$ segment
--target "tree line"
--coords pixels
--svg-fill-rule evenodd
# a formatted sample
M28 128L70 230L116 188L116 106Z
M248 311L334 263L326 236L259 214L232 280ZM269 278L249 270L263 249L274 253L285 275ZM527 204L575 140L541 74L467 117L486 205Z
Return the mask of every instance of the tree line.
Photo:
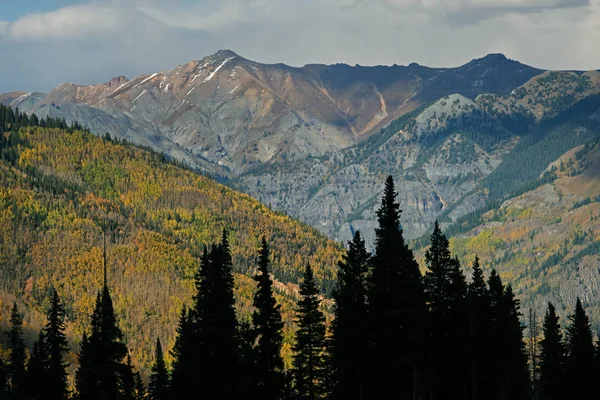
M251 323L238 321L234 304L232 261L227 234L224 230L220 243L203 250L195 278L196 292L190 307L181 310L171 368L167 368L160 340L156 340L155 360L147 387L133 368L124 337L116 318L107 279L97 296L89 330L83 335L73 392L68 383L66 356L69 349L65 334L64 307L54 289L46 322L28 358L23 336L22 320L15 303L12 310L7 338L8 360L0 369L0 397L14 399L151 400L224 399L468 399L589 399L597 390L600 350L595 344L588 319L579 299L564 337L554 307L550 304L544 320L540 354L536 355L535 372L529 366L519 305L510 285L505 285L494 270L486 280L477 257L472 265L472 278L468 283L459 260L451 255L448 241L436 223L425 259L428 271L423 275L403 236L393 179L388 177L377 219L375 250L371 255L358 231L340 263L335 298L335 318L328 327L320 305L322 299L310 265L306 265L297 308L297 327L292 368L286 372L281 355L283 323L273 292L269 245L264 237L259 252Z

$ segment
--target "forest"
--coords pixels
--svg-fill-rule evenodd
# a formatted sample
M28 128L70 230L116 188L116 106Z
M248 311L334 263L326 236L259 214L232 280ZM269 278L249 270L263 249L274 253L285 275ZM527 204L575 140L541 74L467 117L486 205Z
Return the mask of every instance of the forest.
M600 361L588 318L579 299L564 335L552 303L544 316L542 340L532 337L530 353L523 335L519 305L510 285L505 285L493 269L486 280L478 259L474 260L472 277L468 284L459 261L451 255L448 240L436 224L426 256L427 271L423 276L399 226L401 214L393 181L389 176L378 214L376 251L370 256L358 231L338 265L333 321L329 325L319 308L320 296L310 263L305 266L296 313L297 330L290 369L286 369L281 354L283 339L283 321L273 291L268 241L263 237L259 253L251 321L238 321L235 309L233 265L227 231L223 231L220 242L202 250L201 263L195 274L195 291L190 308L182 307L174 347L169 350L175 360L168 369L160 339L156 339L154 359L147 387L132 364L112 301L104 253L104 281L94 304L89 331L83 332L73 390L69 385L65 355L69 350L65 332L65 311L58 292L53 289L46 321L28 358L18 306L13 304L7 336L8 360L0 369L0 387L5 398L30 399L308 399L568 399L589 399L596 393Z
M0 199L2 306L10 308L0 361L0 397L12 399L360 399L590 399L600 379L600 353L582 303L578 299L566 323L561 324L552 304L548 304L541 331L536 335L535 318L526 339L519 301L497 272L484 267L477 258L467 267L451 254L449 241L436 223L425 256L425 272L421 270L401 230L401 214L392 177L388 177L377 215L375 250L369 253L359 231L343 250L305 228L243 196L236 198L228 189L212 184L209 179L179 170L156 155L96 137L62 121L34 120L4 107L0 111L1 194ZM46 307L45 315L30 314L28 324L23 317L28 308ZM298 293L287 293L281 282L298 282ZM10 304L5 293L19 293ZM236 214L218 218L234 208ZM152 346L149 357L141 348ZM166 188L154 182L171 182ZM145 298L143 308L135 302Z

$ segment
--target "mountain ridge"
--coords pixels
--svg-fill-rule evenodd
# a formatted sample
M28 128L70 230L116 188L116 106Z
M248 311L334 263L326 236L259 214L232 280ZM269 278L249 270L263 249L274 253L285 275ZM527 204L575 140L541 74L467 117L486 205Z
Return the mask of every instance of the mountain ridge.
M0 94L0 101L45 116L63 117L68 121L89 120L90 129L99 134L106 132L150 147L186 162L192 166L227 176L234 176L254 165L321 155L347 147L363 139L394 119L441 95L457 92L474 73L479 84L462 90L467 97L490 92L503 94L541 71L498 56L491 55L454 68L433 68L417 66L363 66L311 64L295 68L284 64L263 64L248 60L229 50L223 50L202 59L186 63L172 69L138 76L130 80L119 76L98 85L61 84L46 95L27 96L23 99ZM517 83L486 86L484 75L494 68L507 69L510 65ZM447 72L456 75L453 79L437 76ZM223 119L239 121L235 127Z

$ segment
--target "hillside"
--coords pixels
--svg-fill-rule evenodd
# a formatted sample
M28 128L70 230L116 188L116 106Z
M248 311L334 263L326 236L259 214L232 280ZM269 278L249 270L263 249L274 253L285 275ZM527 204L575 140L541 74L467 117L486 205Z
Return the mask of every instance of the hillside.
M567 152L549 165L547 171L552 173L556 179L503 202L500 206L484 214L479 225L450 240L452 251L463 260L472 260L477 253L487 268L496 268L504 279L512 283L522 302L523 307L537 309L539 316L549 300L553 302L564 316L569 312L578 296L588 309L595 329L599 329L600 311L600 277L598 267L600 263L600 146L597 141L591 144L578 146Z
M77 344L87 324L102 277L102 226L113 230L108 246L109 279L120 323L126 335L135 364L145 369L150 363L153 338L160 337L168 350L172 347L178 315L183 304L191 300L199 255L204 247L220 238L222 229L229 229L236 276L237 307L241 318L249 316L253 283L250 278L256 266L250 261L255 259L261 235L266 235L272 243L276 286L286 322L286 338L293 327L291 309L301 269L309 262L313 265L322 291L331 291L335 266L342 249L311 228L270 210L252 198L167 162L159 155L82 132L30 127L8 134L9 141L0 146L4 158L0 163L0 265L1 298L0 311L4 321L14 298L26 310L25 321L26 337L30 340L43 322L43 313L47 307L50 288L54 285L67 305L68 337ZM283 352L289 354L289 343Z

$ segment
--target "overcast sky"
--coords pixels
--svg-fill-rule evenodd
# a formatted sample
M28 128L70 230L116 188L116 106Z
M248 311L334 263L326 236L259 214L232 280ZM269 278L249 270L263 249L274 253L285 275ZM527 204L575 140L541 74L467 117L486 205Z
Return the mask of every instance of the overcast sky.
M600 69L600 0L203 0L199 1L187 0L0 0L0 91L47 91L63 82L89 84L107 81L113 76L124 75L130 78L142 74L171 68L185 62L202 58L220 49L230 49L247 58L264 63L282 62L297 66L309 63L343 63L364 65L417 63L433 66L456 66L490 53L502 52L510 58L541 68L556 69Z

